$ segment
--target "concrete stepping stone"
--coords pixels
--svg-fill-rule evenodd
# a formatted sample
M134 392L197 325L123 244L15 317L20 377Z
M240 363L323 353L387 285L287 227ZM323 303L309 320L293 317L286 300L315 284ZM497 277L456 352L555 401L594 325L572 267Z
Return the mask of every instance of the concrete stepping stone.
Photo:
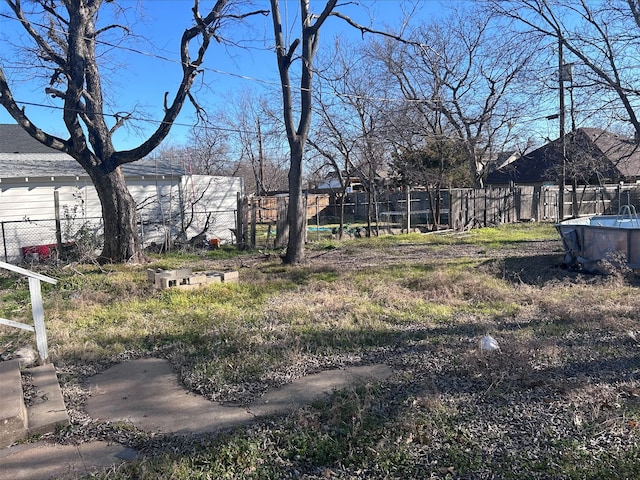
M65 405L54 366L49 364L23 369L32 376L32 386L35 390L36 394L31 404L26 407L22 385L21 365L19 359L12 360L0 362L0 447L4 447L32 435L52 432L60 426L65 426L69 424L69 418Z
M218 405L190 392L179 384L176 374L167 360L148 358L118 364L91 378L89 382L90 395L86 405L87 411L93 418L108 421L127 421L148 432L177 433L190 433L209 432L241 425L263 416L284 414L328 395L336 389L348 388L359 382L380 381L389 377L393 371L385 365L373 365L326 371L304 377L280 388L269 391L247 408ZM42 441L34 443L15 445L0 450L0 480L44 480L60 478L75 478L90 474L98 469L105 468L135 459L137 452L117 444L96 441L75 445L62 445Z

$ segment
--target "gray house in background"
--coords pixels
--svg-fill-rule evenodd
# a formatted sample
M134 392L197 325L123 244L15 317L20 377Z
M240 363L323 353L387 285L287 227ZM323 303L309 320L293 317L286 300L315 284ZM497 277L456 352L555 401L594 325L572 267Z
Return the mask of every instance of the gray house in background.
M24 253L29 248L56 244L58 234L62 233L62 242L71 241L81 228L89 228L97 234L101 233L102 218L100 203L90 178L77 162L68 155L47 147L33 139L18 125L0 124L0 258L12 262L21 261ZM188 239L200 233L208 226L206 236L219 238L222 243L235 242L236 215L238 195L244 194L242 178L187 174L188 166L165 159L148 158L122 167L128 187L137 204L140 232L144 246L164 243L166 239L174 239L182 236Z
M598 128L580 128L565 135L564 150L566 154L567 184L575 176L578 184L597 185L607 183L634 183L640 180L640 146L631 139ZM524 155L517 157L512 156L495 165L488 175L485 182L487 185L502 186L513 184L522 185L540 185L557 183L563 164L563 146L562 139L556 139Z

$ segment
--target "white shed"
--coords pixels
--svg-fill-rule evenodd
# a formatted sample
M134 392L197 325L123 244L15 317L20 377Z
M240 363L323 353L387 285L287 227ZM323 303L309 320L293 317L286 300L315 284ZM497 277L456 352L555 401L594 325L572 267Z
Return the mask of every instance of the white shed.
M67 155L42 145L34 140L17 125L0 125L0 258L8 262L20 261L28 247L55 245L60 234L63 243L72 240L81 228L89 229L98 236L102 230L101 206L91 180L77 162ZM185 165L174 165L169 161L151 158L123 166L128 187L137 204L140 231L144 246L179 237L182 231L188 240L207 228L206 236L219 238L222 243L232 243L235 239L237 200L243 193L242 178L186 174Z

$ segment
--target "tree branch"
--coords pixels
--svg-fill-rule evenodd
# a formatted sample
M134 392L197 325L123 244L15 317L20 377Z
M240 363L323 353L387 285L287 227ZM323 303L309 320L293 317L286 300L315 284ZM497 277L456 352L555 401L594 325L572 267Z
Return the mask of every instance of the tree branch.
M403 43L410 44L415 44L415 42L408 41L402 37L388 32L383 31L370 28L362 25L356 22L349 17L339 12L335 11L330 13L331 16L337 17L347 22L348 24L357 29L360 30L362 36L364 37L365 33L375 34L390 38Z
M158 127L146 141L138 147L128 151L114 153L118 164L122 164L134 161L147 155L168 135L171 128L189 94L194 81L199 72L198 68L202 63L211 38L215 38L216 33L221 27L223 19L230 17L225 12L230 0L217 0L206 16L201 16L199 10L199 0L194 0L193 10L195 26L187 29L183 32L180 45L180 51L183 74L181 82L173 98L172 104L168 105L167 95L165 95L165 111L164 116ZM202 42L195 57L191 57L189 50L192 41L201 36ZM260 10L239 15L243 18L264 12Z
M66 63L64 58L59 55L32 26L25 16L21 6L20 0L5 0L31 38L33 38L38 46L46 56L49 59L54 62L59 66L65 68Z
M627 0L636 24L640 27L640 1L638 0Z
M52 148L63 152L68 153L69 146L67 142L57 137L48 134L36 127L30 120L23 109L19 108L13 97L5 77L3 69L0 66L0 103L8 112L15 121L36 140Z

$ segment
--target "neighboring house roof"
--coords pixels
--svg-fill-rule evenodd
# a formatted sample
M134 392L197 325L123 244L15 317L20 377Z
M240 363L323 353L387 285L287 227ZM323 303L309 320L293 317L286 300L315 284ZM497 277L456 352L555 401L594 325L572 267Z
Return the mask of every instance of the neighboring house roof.
M491 172L502 169L509 165L520 157L517 151L509 151L500 153L496 159L487 163L487 168L489 172Z
M602 179L619 180L635 180L640 178L640 147L633 140L601 129L591 128L581 128L566 135L565 142L567 164L567 179L572 178L572 168L579 173L586 173L589 181L595 182ZM551 181L556 182L562 165L562 139L557 139L489 173L486 180L486 184L505 184L511 182L524 184L541 183Z
M23 129L19 125L7 124L0 124L0 178L83 176L87 174L76 160L67 154L46 146L34 139ZM171 161L171 159L145 158L138 161L123 165L122 170L126 176L181 176L186 174L184 166Z

